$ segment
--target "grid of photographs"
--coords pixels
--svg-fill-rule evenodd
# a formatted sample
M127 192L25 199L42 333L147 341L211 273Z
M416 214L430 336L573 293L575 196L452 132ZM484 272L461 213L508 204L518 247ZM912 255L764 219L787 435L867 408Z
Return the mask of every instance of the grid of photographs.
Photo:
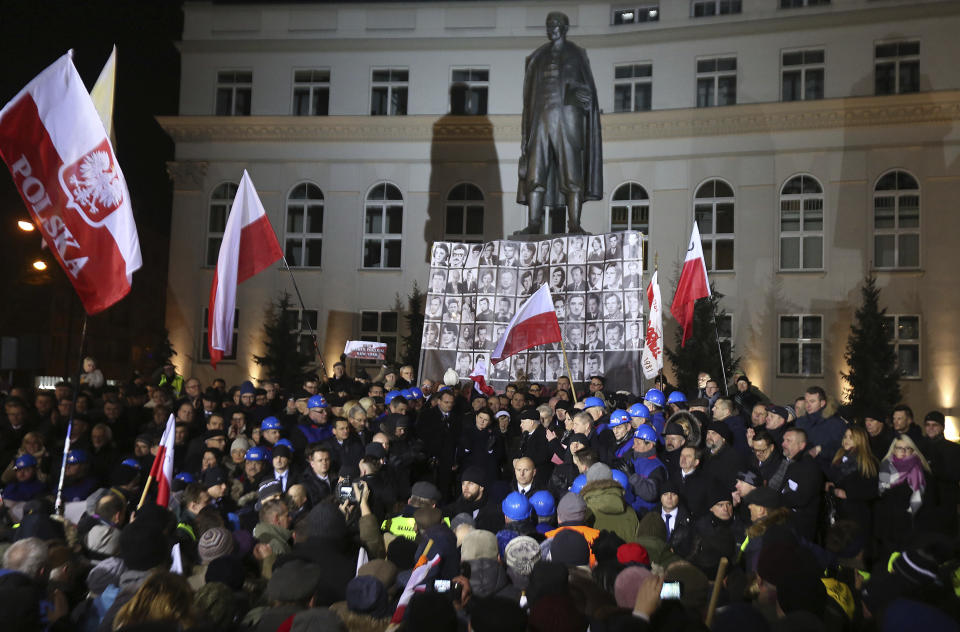
M421 366L429 373L452 366L461 377L470 374L478 358L487 359L520 304L543 284L548 284L564 337L570 368L576 382L607 371L607 364L615 360L622 365L624 358L638 359L643 346L643 305L642 234L632 231L595 235L567 235L536 242L499 241L476 244L434 242L427 288ZM525 374L530 381L554 381L566 372L559 342L517 354L494 366L488 364L488 380L498 387Z

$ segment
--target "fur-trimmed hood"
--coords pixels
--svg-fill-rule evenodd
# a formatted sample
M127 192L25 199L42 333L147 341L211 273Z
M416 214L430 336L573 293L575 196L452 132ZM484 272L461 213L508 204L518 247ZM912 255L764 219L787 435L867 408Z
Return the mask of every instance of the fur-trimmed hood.
M390 617L379 618L375 618L368 615L361 614L350 611L345 601L330 604L330 610L337 614L343 622L347 630L354 632L385 632L390 623Z

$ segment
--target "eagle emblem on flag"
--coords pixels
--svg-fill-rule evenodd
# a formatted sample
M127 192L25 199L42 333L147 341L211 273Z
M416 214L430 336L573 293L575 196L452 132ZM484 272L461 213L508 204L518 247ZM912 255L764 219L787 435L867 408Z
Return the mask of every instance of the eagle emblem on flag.
M124 198L123 178L107 139L106 139L71 164L63 167L60 172L61 185L68 198L68 205L77 209L89 224L98 225L123 204Z

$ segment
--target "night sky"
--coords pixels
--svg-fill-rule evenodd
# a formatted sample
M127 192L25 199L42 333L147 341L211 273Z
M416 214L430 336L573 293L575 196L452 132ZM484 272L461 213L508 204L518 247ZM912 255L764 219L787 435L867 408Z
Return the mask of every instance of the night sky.
M88 89L94 84L114 44L118 47L117 88L114 110L116 153L127 179L145 265L134 275L132 292L121 302L89 320L86 352L95 356L107 375L125 379L133 369L152 370L151 350L163 332L172 190L164 165L173 158L173 144L156 122L154 116L177 114L180 58L175 46L182 33L182 2L161 0L137 1L0 0L0 49L5 66L0 76L0 102L7 103L37 74L72 47L75 64ZM79 359L78 341L83 310L64 273L49 253L41 250L39 232L23 233L15 227L18 219L30 219L6 169L0 175L0 223L4 236L0 250L0 288L6 305L0 311L0 336L24 337L23 342L39 341L40 346L15 375L18 382L27 382L33 374L63 375L76 372ZM50 266L44 274L34 270L30 263L43 257Z

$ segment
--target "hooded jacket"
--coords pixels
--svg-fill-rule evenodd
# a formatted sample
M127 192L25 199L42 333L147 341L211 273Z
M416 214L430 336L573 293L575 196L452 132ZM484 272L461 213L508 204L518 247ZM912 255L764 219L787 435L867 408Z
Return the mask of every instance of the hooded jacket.
M593 527L599 530L608 530L613 532L629 543L635 541L639 524L637 516L633 509L627 505L624 496L625 492L619 483L611 479L590 482L584 486L580 492L581 497L594 517Z

